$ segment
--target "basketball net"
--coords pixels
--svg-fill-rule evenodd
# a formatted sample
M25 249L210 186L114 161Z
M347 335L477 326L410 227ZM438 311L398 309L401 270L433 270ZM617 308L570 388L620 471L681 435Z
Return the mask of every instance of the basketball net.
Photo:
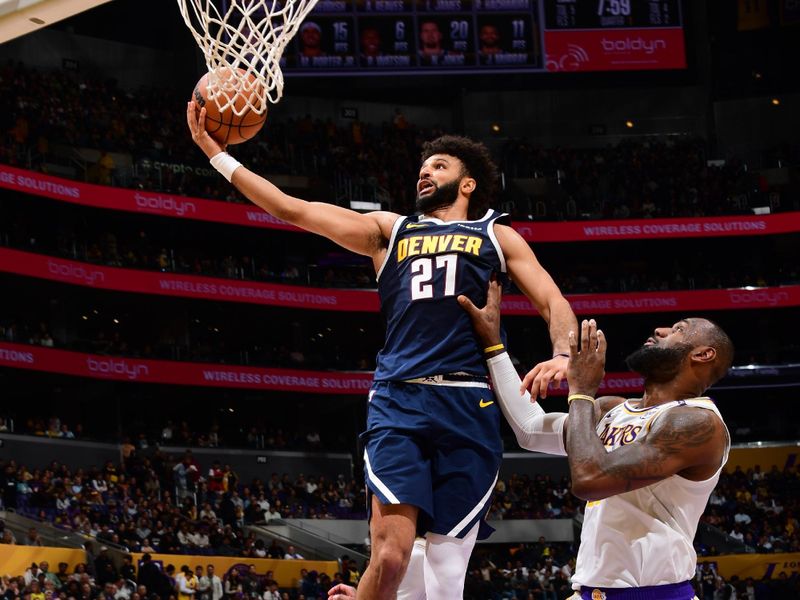
M208 71L208 96L215 101L221 112L232 110L239 117L249 110L261 114L267 109L267 102L277 103L282 96L284 81L279 61L286 46L296 33L301 23L316 4L318 0L177 0L185 22L203 53ZM236 102L237 97L246 99L246 102Z

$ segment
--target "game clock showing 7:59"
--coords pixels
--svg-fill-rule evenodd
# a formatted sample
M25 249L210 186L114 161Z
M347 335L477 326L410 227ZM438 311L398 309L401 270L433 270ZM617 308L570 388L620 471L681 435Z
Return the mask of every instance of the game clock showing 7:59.
M573 0L547 0L545 4L546 24L548 29L582 29L670 27L681 25L680 0L600 0L577 2Z

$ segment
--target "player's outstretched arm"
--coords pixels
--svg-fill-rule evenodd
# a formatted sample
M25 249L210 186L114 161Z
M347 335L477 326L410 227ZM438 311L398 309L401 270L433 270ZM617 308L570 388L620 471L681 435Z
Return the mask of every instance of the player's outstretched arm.
M508 354L501 344L500 329L500 308L502 291L500 284L494 280L489 283L486 306L480 310L466 296L460 295L457 300L470 317L476 334L484 348L497 348L486 354L489 369L495 394L502 411L513 431L520 447L530 450L551 454L566 455L564 433L567 415L563 413L546 413L527 391L520 392L521 381Z
M235 187L251 201L275 217L311 232L324 236L351 251L378 259L383 257L377 255L384 251L394 223L399 215L381 211L363 214L327 203L310 202L287 195L269 181L240 165L234 159L223 154L226 149L209 136L205 128L205 108L196 117L195 104L192 100L187 106L187 122L194 141L212 162L215 167L228 177ZM226 159L233 170L227 174L224 165L221 170L218 163L225 165Z
M522 380L522 389L529 389L532 395L546 398L548 387L551 382L559 384L566 375L568 344L568 332L577 329L577 320L568 302L561 293L551 276L541 265L528 244L513 228L503 225L495 225L495 232L505 257L508 271L513 281L523 292L548 324L554 358L536 365Z
M727 434L721 420L711 411L689 407L680 407L669 410L655 420L649 433L640 443L624 445L608 454L596 430L596 401L592 401L604 373L606 342L604 335L593 320L582 322L580 343L574 332L570 332L570 357L568 375L570 394L589 397L573 399L570 405L567 432L567 446L572 482L572 493L585 500L598 500L650 485L675 474L696 475L698 480L710 477L721 464Z

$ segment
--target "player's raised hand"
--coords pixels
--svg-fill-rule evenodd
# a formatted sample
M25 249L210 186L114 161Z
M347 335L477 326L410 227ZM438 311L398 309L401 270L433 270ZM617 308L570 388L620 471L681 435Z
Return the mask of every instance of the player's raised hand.
M597 328L595 320L582 320L580 341L574 331L570 331L569 335L570 355L567 377L571 394L584 394L594 397L605 373L604 368L607 343L603 332Z
M470 299L463 295L458 296L457 301L469 316L476 334L484 348L501 344L500 327L500 309L502 297L502 287L494 278L489 282L486 305L482 309L478 309Z
M328 591L328 600L341 600L356 599L356 589L350 586L343 584L337 584Z
M520 393L524 393L528 389L530 392L532 399L541 398L546 398L550 384L560 385L562 380L566 377L567 373L568 358L565 356L558 355L553 358L535 365L524 377L520 388Z
M206 108L201 108L198 115L196 108L196 101L192 100L187 103L187 123L193 140L208 157L211 158L219 153L224 152L226 147L221 145L217 142L207 133L205 125L206 115Z

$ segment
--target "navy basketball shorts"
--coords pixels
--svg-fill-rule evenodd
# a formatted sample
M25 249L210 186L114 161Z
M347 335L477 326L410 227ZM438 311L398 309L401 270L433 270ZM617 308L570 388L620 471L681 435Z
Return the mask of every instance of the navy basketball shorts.
M368 492L376 495L383 504L409 504L420 508L417 529L419 535L429 532L461 538L478 522L483 520L489 508L502 457L502 441L500 435L501 412L485 379L475 378L471 381L448 381L447 376L436 376L410 382L375 382L370 392L366 431L360 436L364 446L365 476Z

